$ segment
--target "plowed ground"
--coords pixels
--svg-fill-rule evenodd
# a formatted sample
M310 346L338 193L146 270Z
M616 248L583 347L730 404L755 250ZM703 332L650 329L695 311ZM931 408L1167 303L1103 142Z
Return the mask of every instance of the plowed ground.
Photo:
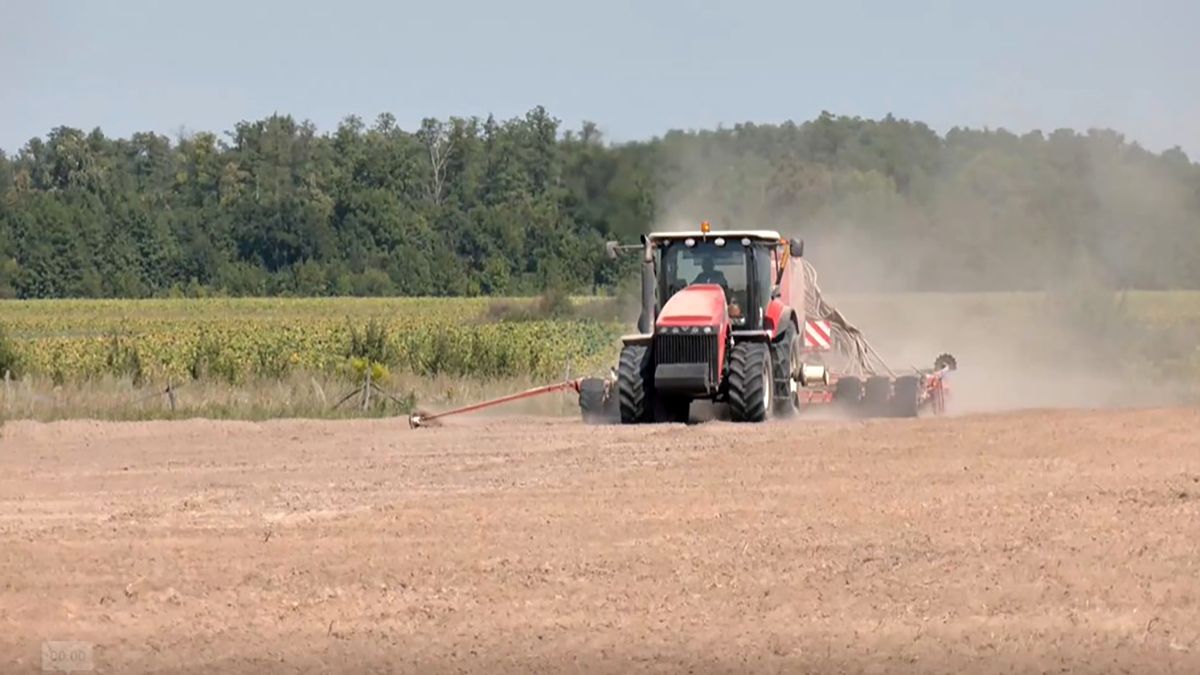
M402 421L228 423L212 422L7 424L0 439L0 672L41 672L43 640L89 641L98 672L945 672L1200 672L1200 411L1165 410L1039 411L936 419L591 427L564 419L473 419L412 432Z

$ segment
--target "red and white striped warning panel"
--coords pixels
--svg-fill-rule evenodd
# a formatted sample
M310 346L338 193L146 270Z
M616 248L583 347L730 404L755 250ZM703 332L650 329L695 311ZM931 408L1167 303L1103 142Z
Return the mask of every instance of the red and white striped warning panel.
M824 350L830 349L832 344L830 323L826 320L809 320L805 322L804 339L805 348Z

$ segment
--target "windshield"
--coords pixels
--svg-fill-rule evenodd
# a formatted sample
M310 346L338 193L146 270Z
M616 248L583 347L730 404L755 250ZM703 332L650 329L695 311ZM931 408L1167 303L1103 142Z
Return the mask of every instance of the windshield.
M664 241L661 248L660 307L676 293L691 284L716 284L722 286L725 291L731 322L736 326L746 326L748 315L752 318L754 314L746 311L754 299L749 296L750 249L735 242L719 246L713 241L699 241L689 248L684 241Z

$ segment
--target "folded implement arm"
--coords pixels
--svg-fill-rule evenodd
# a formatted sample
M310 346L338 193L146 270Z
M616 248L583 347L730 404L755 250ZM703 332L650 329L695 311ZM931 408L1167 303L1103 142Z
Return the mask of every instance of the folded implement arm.
M409 416L409 424L411 428L418 428L436 420L449 416L467 413L545 394L569 390L575 392L579 391L581 380L577 379L536 387L520 392L437 413L431 413L415 412Z
M801 260L805 281L805 304L811 318L827 321L831 329L834 350L846 360L842 365L843 374L862 378L878 375L884 375L894 378L895 374L858 328L849 322L842 313L825 299L817 282L817 274L815 268L806 260Z

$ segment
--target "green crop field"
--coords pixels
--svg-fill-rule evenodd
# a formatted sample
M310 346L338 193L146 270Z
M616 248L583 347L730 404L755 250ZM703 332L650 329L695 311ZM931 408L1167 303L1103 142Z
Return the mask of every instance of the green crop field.
M12 370L12 382L26 382L32 401L50 401L64 387L81 395L91 389L94 408L116 381L132 392L170 382L264 392L270 382L351 383L362 376L365 358L378 363L376 371L430 400L425 382L465 381L511 385L605 372L615 362L621 333L631 330L630 321L618 321L611 301L579 298L549 313L533 299L435 298L205 299L0 301L0 370ZM1183 377L1200 376L1200 292L1139 292L1083 298L1024 293L849 294L831 299L887 356L913 340L922 342L921 358L934 348L970 353L990 338L1045 346L1052 326L1063 344L1103 343L1113 355ZM372 354L356 354L351 340L375 322L379 339ZM199 413L238 416L239 401L262 399L230 394L220 410L201 409ZM294 384L273 411L285 414L307 384ZM454 394L440 384L436 400L449 403L483 390ZM31 403L27 414L38 416Z
M498 301L482 298L317 298L231 299L208 299L0 301L0 324L15 349L19 372L70 380L116 373L137 364L144 376L156 379L198 377L205 373L235 382L248 377L276 377L295 371L327 371L347 362L350 331L377 320L385 329L390 352L388 367L418 375L444 374L485 378L518 376L555 377L569 367L576 372L596 371L614 360L620 334L632 328L613 318L587 318L578 309L590 300L575 300L576 311L554 318L534 315L514 319L492 311L498 302L527 307L534 301L519 299ZM973 322L982 325L1029 321L1044 324L1061 318L1062 309L1048 296L1029 293L849 294L834 300L845 314L868 330L875 326L877 333L918 332L922 323ZM1179 292L1135 292L1103 301L1120 310L1122 319L1156 329L1200 327L1200 292ZM1109 305L1094 308L1077 303L1068 309L1097 322L1105 317L1087 317L1086 312L1109 313Z
M0 303L0 321L14 346L20 372L66 380L125 374L137 367L141 376L151 379L217 377L233 383L255 377L280 377L295 371L331 371L347 363L351 331L375 321L385 332L387 347L386 366L419 375L450 375L497 378L525 375L548 377L562 374L568 366L577 372L594 369L615 345L621 328L616 323L571 317L499 319L489 316L490 301L481 299L222 299L13 301Z

